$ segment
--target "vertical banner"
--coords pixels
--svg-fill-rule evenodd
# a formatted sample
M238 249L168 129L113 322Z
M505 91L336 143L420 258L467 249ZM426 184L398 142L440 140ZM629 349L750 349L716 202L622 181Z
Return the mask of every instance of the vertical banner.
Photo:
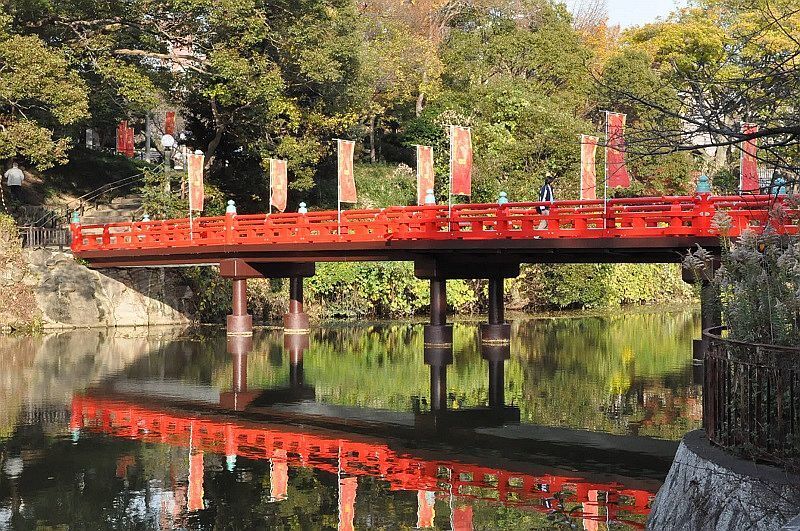
M357 477L346 477L344 478L339 478L339 514L338 531L354 531L354 521L355 513L354 509L357 490Z
M435 492L418 490L417 492L418 506L417 514L418 518L416 527L422 529L434 527L435 511Z
M116 153L124 153L127 134L127 121L123 121L118 124L116 131Z
M451 195L460 195L471 196L471 174L473 159L471 136L471 132L469 128L450 125L450 141Z
M631 181L625 161L625 148L624 132L626 120L626 115L621 113L606 112L606 131L607 135L606 144L606 181L608 187L621 187L626 188L630 186Z
M190 212L195 211L202 211L204 208L204 187L203 182L204 160L204 155L198 149L197 153L187 155L188 163L189 205Z
M743 192L751 192L758 191L760 188L758 173L757 148L757 139L743 141L740 165L740 190ZM758 124L746 123L742 123L742 134L749 135L758 132L759 128Z
M424 205L427 190L434 188L435 179L433 149L431 146L427 146L417 145L417 173L418 205Z
M337 140L338 162L338 176L339 202L356 203L357 199L353 170L353 159L355 142L344 140Z
M270 501L278 501L286 499L288 495L288 468L287 453L285 449L276 449L270 462Z
M175 132L175 111L167 111L166 113L164 129L164 133L174 136Z
M126 133L126 142L125 153L129 158L133 158L135 153L134 152L134 130L132 127L128 127Z
M279 159L270 159L270 207L274 206L280 212L285 212L287 201L288 178L287 173L287 161Z
M580 200L591 200L596 199L596 150L599 139L598 137L587 135L581 135L580 139L581 149Z
M188 490L188 500L187 507L189 511L196 511L204 509L204 487L204 464L203 466L204 455L202 451L198 451L190 447Z

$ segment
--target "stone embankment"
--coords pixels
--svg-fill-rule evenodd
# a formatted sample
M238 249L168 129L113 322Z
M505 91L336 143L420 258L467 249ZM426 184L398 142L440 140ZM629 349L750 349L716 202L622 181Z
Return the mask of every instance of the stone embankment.
M800 511L800 479L779 468L758 464L735 457L710 444L702 430L696 430L686 435L680 445L668 475L653 504L647 525L648 530L713 530L717 531L764 530L778 530Z
M80 264L70 254L46 249L22 250L15 258L0 262L0 288L7 296L0 295L0 323L7 328L33 328L56 329L90 327L106 327L190 324L196 312L195 297L178 270L161 268L92 270Z

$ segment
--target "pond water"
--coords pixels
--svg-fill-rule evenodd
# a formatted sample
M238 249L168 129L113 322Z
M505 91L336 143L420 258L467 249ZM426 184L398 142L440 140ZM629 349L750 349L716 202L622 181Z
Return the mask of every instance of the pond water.
M165 329L67 332L37 337L0 337L0 529L66 528L195 529L413 529L641 529L682 434L700 426L700 384L691 356L691 340L699 335L699 316L692 311L513 320L511 354L492 386L477 338L477 323L455 324L453 358L444 380L425 364L422 325L393 323L324 326L305 337L285 338L280 330L257 330L251 342L227 343L223 331ZM444 386L444 399L432 407L431 386Z

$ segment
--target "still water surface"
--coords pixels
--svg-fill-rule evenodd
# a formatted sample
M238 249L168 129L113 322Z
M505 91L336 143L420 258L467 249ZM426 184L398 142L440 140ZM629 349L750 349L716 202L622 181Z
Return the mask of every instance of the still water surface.
M505 362L503 392L491 389L474 322L455 325L453 362L446 371L447 410L431 412L429 367L424 364L421 324L334 325L312 331L305 349L286 343L281 331L256 331L249 354L233 356L222 332L153 329L146 331L75 331L39 337L0 337L0 529L168 529L172 528L233 529L552 529L631 529L643 526L653 497L666 474L679 437L700 425L700 386L691 358L691 340L699 334L698 315L690 311L593 317L516 320L512 327L511 358ZM505 403L487 408L491 394Z

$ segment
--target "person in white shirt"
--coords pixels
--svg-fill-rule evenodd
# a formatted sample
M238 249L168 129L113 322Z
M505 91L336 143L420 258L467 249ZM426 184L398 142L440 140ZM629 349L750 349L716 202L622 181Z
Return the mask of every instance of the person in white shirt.
M545 177L545 184L541 187L538 200L539 202L552 204L555 200L552 185L555 179L548 171ZM537 206L538 213L544 216L549 216L550 212L550 208L549 205ZM542 219L536 229L541 230L546 229L548 225L548 219Z
M7 185L12 196L15 200L20 201L22 200L22 196L21 192L22 184L25 178L23 171L19 168L17 163L15 161L9 170L6 171L4 175L7 181Z

